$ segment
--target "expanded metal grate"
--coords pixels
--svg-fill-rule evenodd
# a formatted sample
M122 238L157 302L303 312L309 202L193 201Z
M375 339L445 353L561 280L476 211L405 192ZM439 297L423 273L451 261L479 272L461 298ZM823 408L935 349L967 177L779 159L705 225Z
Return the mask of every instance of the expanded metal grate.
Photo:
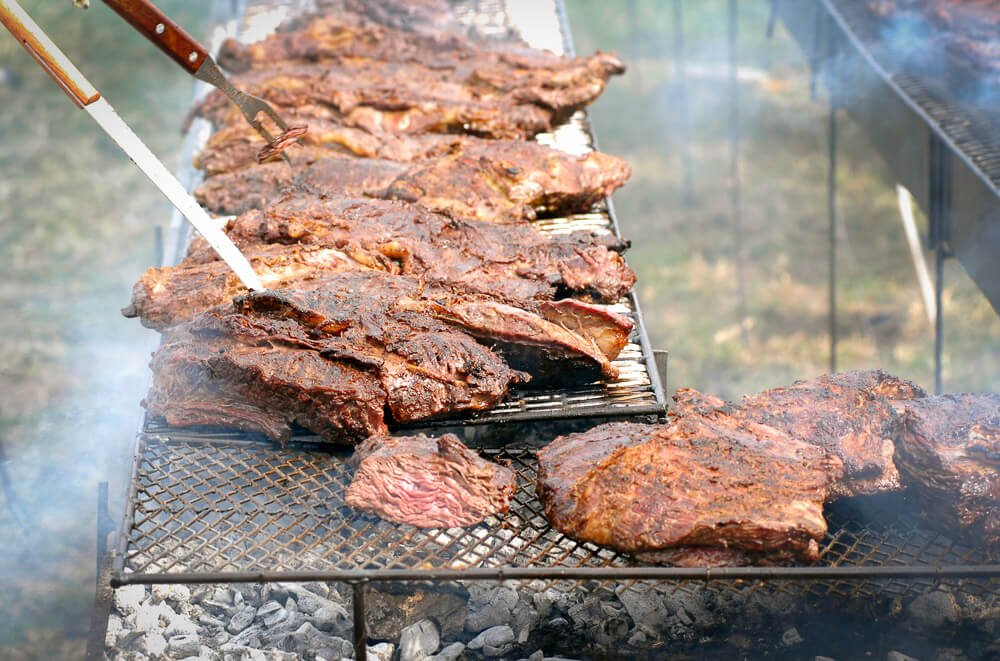
M524 567L561 568L593 567L613 570L633 565L628 556L568 537L549 526L535 492L535 448L520 446L483 450L484 457L508 463L519 479L509 512L468 528L426 530L381 519L346 506L343 495L354 474L346 462L348 453L329 453L316 446L300 445L278 448L271 443L143 434L118 572L149 574L280 571L326 571ZM984 551L967 547L924 527L915 508L900 494L836 503L826 509L830 532L822 544L821 567L977 565L996 562ZM755 589L807 591L818 596L911 598L943 583L939 579L827 580L769 586ZM951 590L975 596L1000 608L1000 594L988 580L951 580ZM733 589L731 583L712 584L716 590Z

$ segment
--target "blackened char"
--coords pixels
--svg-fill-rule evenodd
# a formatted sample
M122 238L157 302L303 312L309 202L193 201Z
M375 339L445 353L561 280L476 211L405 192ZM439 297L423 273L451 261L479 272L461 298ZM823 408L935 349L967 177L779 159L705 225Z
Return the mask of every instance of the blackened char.
M1000 550L1000 393L946 395L906 402L903 414L903 432L897 445L896 458L905 482L919 500L930 524L951 534L957 533L970 541Z
M821 510L829 486L842 470L840 461L814 446L797 441L779 431L759 425L753 431L704 418L681 418L666 424L609 423L581 433L560 437L538 452L538 492L552 526L575 538L650 558L646 554L674 550L673 561L684 563L683 557L700 552L716 558L718 549L729 549L728 559L817 559L819 542L828 529Z
M451 433L437 438L423 436L397 437L372 437L357 447L353 461L357 466L355 477L345 493L345 500L350 506L374 513L385 519L424 528L445 528L473 526L489 516L507 512L517 484L513 470L484 459L464 445Z

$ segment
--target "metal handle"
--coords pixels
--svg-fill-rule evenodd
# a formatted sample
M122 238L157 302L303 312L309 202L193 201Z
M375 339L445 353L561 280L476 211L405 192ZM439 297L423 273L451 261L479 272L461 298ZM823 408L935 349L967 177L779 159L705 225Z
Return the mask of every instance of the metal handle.
M53 79L78 107L82 108L98 100L101 96L96 89L47 36L42 30L20 6L16 0L0 0L0 20L36 61Z
M105 3L148 39L193 75L207 58L208 52L191 36L148 0L104 0Z

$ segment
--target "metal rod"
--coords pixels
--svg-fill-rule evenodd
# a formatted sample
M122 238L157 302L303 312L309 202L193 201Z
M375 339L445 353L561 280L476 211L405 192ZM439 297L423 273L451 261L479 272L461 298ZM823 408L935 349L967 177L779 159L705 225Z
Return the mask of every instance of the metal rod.
M749 337L747 321L747 301L744 250L744 242L741 213L741 194L739 161L740 155L740 142L739 87L737 66L738 62L738 0L729 0L728 25L729 90L730 96L730 210L734 232L737 272L738 308L737 312L741 338L744 346L749 345Z
M163 574L126 573L114 575L111 580L112 588L127 585L294 582L393 582L479 580L530 580L534 579L601 580L762 580L771 579L792 580L922 578L977 578L1000 579L1000 564L994 565L954 565L934 567L892 566L786 567L732 567L710 568L652 567L591 567L569 568L537 567L513 567L450 569L384 569L312 571L214 572L199 573L185 572Z
M837 185L837 109L835 104L831 102L828 119L828 168L827 191L828 231L828 305L829 327L829 372L837 372L838 321L837 306L837 218L836 207Z
M935 252L935 266L936 270L935 285L935 313L934 336L934 390L936 395L941 395L943 390L942 375L942 363L944 332L944 320L942 298L943 300L945 250L939 242Z
M682 0L674 0L672 6L672 21L673 55L676 82L674 88L675 111L680 122L681 140L682 182L682 203L686 206L693 204L693 179L692 138L688 90L688 82L686 72L686 51L683 18L683 9Z
M98 492L97 515L96 525L97 529L96 552L96 577L99 582L102 567L105 561L107 553L108 536L109 504L109 485L107 481L103 481L98 484Z
M770 0L770 9L766 31L766 35L768 39L773 39L774 34L779 13L779 0Z
M101 661L106 658L105 647L107 628L112 606L114 591L111 584L112 568L111 557L106 554L99 559L95 598L91 611L89 632L84 657L87 661Z
M354 649L355 653L354 658L358 661L365 661L367 658L367 628L366 615L365 592L366 580L352 582L353 623L354 643Z

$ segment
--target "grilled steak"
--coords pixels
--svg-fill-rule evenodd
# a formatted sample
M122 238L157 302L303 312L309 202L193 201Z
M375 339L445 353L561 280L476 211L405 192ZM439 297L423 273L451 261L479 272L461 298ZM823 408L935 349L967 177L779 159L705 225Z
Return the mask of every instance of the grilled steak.
M331 119L316 119L304 114L293 113L284 119L292 125L308 125L308 131L286 152L296 165L341 155L405 162L415 161L445 154L458 143L480 140L469 136L441 134L391 135L374 135L362 129L348 126ZM239 170L257 164L259 151L267 145L264 140L248 123L229 125L213 134L193 163L208 176ZM272 160L281 158L276 155Z
M165 418L170 425L181 427L204 425L221 426L261 433L275 440L287 440L295 423L333 442L351 442L387 432L384 416L387 395L378 373L344 361L331 361L312 351L307 351L279 341L268 343L266 336L248 337L183 330L175 331L155 353L152 360L153 382L143 404L151 416Z
M195 189L194 194L197 200L211 211L223 214L237 214L264 207L270 201L277 200L284 191L334 193L358 197L370 194L379 195L406 170L406 165L381 159L326 157L313 162L292 167L284 162L271 162L253 166L234 172L211 177Z
M598 152L592 152L582 156L572 156L537 143L520 141L478 141L465 143L447 155L409 168L387 187L384 197L419 203L426 207L458 217L498 222L508 222L585 211L625 183L631 174L630 168L623 160Z
M433 69L417 69L422 79L464 82L481 95L515 91L515 98L565 112L590 103L601 94L609 76L624 73L625 66L617 57L601 52L587 58L566 58L509 42L475 43L454 34L434 33L415 34L376 25L360 25L332 16L324 16L313 20L299 30L284 31L257 43L244 46L233 40L224 41L220 51L220 62L231 71L240 72L255 68L269 69L289 63L322 63L332 68L357 68L360 63L383 62L403 62L422 66L433 61Z
M506 467L487 461L471 450L451 433L435 439L424 436L408 437L371 437L357 447L353 461L357 466L355 477L345 493L345 500L349 506L372 512L387 520L427 528L446 528L472 526L489 516L506 512L517 484L513 471Z
M232 306L215 307L169 335L169 340L153 356L154 383L145 403L151 415L163 415L174 425L211 423L257 430L279 440L287 438L293 421L334 442L355 441L386 430L383 414L387 409L395 422L410 422L458 412L491 408L504 398L510 385L525 379L523 374L511 370L499 356L452 326L414 308L400 309L396 303L416 294L417 284L403 279L350 272L330 281L319 292L256 292L237 298Z
M251 71L231 77L238 88L267 100L281 114L304 105L325 108L324 116L376 134L463 133L495 138L527 138L552 129L559 118L554 111L520 99L517 91L488 94L476 86L453 81L443 73L416 63L351 63L344 60L336 68L320 65L295 65L272 69ZM222 93L212 92L193 111L193 116L204 117L219 127L245 120Z
M962 394L941 396L906 402L903 415L903 432L896 447L896 459L905 482L921 503L929 523L950 533L957 532L973 542L984 543L1000 550L1000 394Z
M276 200L283 190L294 188L302 191L353 196L367 195L416 202L428 208L457 217L499 222L516 222L537 217L585 211L625 183L631 174L629 166L620 159L597 152L573 156L534 142L466 140L454 140L448 153L407 165L381 159L327 157L311 162L297 161L294 169L284 163L266 163L211 177L195 191L197 199L212 211L233 214L264 206L264 202Z
M830 484L843 471L839 460L814 446L796 440L779 431L758 424L752 431L724 420L717 422L701 417L680 417L666 424L609 423L581 433L560 437L538 452L538 492L550 522L561 531L576 538L662 562L672 558L645 554L672 550L675 562L694 553L724 556L725 561L784 559L816 560L819 542L828 529L821 510Z
M701 415L729 424L760 423L779 429L797 439L826 449L843 461L845 474L831 489L831 497L864 495L901 489L898 471L893 460L894 441L899 431L899 419L892 402L925 396L919 387L880 371L861 371L829 375L744 397L738 404L730 404L690 389L679 389L675 397L677 415Z

